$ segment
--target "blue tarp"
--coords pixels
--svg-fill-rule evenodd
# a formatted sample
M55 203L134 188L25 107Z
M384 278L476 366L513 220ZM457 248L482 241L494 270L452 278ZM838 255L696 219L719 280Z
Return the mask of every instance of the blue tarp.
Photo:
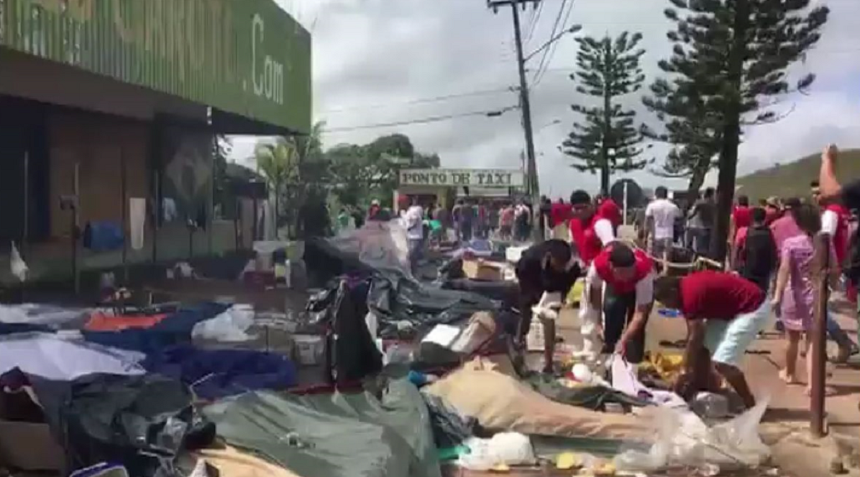
M93 251L98 252L116 250L122 248L124 241L124 234L120 224L113 222L106 221L104 222L91 222L87 224L84 232L83 243L84 247Z
M249 391L266 389L281 390L297 385L297 378L295 366L287 357L278 354L247 350L226 349L222 350L203 350L187 346L177 346L149 356L143 364L148 371L177 379L190 386L198 397L209 400L240 394Z
M86 340L104 345L118 348L138 351L148 354L158 352L167 347L191 342L191 331L197 323L211 319L226 311L229 305L216 303L204 303L199 305L180 309L152 327L145 329L127 329L115 332L89 331L81 331Z

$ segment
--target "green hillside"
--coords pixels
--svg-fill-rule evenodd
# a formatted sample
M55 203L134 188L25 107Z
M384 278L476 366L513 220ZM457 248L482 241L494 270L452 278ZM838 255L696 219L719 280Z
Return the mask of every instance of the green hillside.
M742 187L738 193L749 196L751 200L755 201L773 196L784 197L804 197L809 195L809 185L811 181L818 179L820 164L820 153L815 153L794 162L779 165L757 171L751 174L738 178L737 185ZM839 152L838 173L841 182L860 177L860 149L852 149Z

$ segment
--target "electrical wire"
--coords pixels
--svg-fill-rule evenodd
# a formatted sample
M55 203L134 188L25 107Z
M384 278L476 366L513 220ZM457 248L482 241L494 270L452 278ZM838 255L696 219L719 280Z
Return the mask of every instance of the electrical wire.
M390 127L429 123L474 116L498 116L508 111L519 108L516 106L509 106L507 107L495 110L479 111L422 118L417 119L357 126L326 129L324 133L330 133L345 132L361 130L385 128Z
M555 37L559 31L559 27L561 24L561 20L564 14L565 8L569 0L562 0L562 3L555 20L551 32L550 30L549 40ZM539 65L536 71L538 71L533 78L533 82L537 77L540 72L544 67L545 62L549 51L549 47L543 51Z
M415 99L402 102L393 102L381 103L370 105L363 105L340 108L325 111L320 114L324 115L361 110L380 109L395 106L420 104L446 101L456 99L504 93L508 93L512 91L516 91L516 87L510 86L509 87L474 91L461 93L457 93L433 97Z
M559 42L557 41L549 46L547 60L543 66L543 70L538 70L538 71L533 82L533 86L537 86L542 80L554 57ZM562 22L563 28L569 28L569 22L575 1L576 0L570 0L567 11L566 10L564 21Z
M536 28L539 23L540 18L544 3L543 1L539 1L535 10L525 39L525 43L530 42L536 30Z

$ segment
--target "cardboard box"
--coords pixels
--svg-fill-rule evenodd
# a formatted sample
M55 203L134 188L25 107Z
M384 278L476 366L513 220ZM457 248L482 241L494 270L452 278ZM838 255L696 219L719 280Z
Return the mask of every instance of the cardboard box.
M467 277L474 280L491 281L500 281L504 280L504 268L502 265L480 259L475 259L471 260L463 260L463 271Z
M0 467L4 466L15 469L26 471L48 471L61 472L65 471L65 451L55 440L47 423L9 421L11 410L7 405L4 393L0 392Z

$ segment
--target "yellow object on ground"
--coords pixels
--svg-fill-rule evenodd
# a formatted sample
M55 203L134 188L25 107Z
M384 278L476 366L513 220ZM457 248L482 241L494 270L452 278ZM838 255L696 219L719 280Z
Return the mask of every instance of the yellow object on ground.
M556 468L560 470L569 470L582 467L583 464L582 459L579 455L571 452L564 452L566 453L559 454L556 459Z
M676 378L680 375L683 370L684 363L682 353L677 353L647 352L643 363L639 365L640 369L649 370L653 370L659 375L661 379L667 382L674 382Z
M508 473L510 472L510 468L508 465L504 464L499 464L497 465L491 469L491 472L496 473Z
M568 293L565 302L568 304L574 304L579 302L585 285L583 279L578 279Z

